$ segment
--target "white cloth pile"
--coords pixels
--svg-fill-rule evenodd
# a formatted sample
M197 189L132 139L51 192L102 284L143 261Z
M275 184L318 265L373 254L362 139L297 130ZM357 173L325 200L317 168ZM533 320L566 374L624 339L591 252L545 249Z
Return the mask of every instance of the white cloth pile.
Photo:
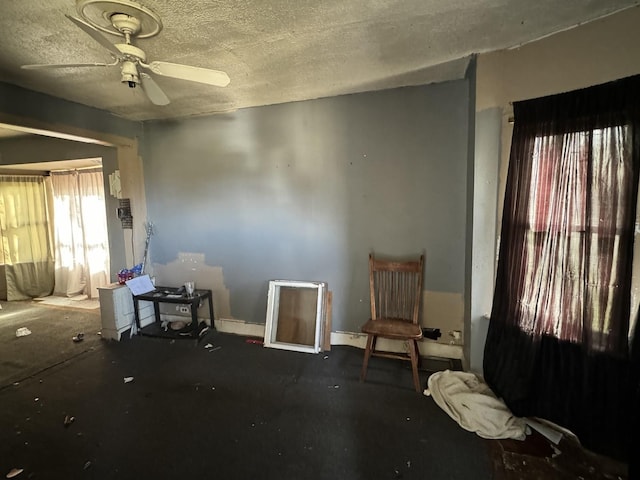
M428 390L424 390L425 395L431 395L436 403L440 407L464 429L475 433L484 438L491 439L511 438L521 440L526 437L527 426L524 419L514 416L504 402L496 397L491 388L473 373L445 370L431 375L428 380Z

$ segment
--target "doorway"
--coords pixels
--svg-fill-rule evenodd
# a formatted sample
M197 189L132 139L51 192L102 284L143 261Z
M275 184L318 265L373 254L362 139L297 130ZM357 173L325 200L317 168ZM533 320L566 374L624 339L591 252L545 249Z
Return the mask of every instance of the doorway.
M44 177L47 192L50 227L49 234L55 259L53 296L48 296L51 290L44 292L36 299L43 303L64 306L92 307L88 303L94 303L97 309L97 288L110 282L110 257L107 225L102 162L100 158L78 160L56 161L2 166L3 171L10 171L23 175L40 176Z

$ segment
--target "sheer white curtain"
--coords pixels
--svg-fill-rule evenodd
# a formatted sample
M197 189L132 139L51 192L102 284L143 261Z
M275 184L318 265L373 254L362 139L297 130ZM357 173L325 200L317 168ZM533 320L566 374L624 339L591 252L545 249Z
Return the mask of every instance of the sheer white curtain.
M54 199L55 255L55 294L65 296L84 294L91 298L98 297L97 288L110 282L109 256L107 226L105 208L103 175L101 170L91 170L50 172Z
M54 264L49 219L48 197L44 179L40 176L12 175L0 175L0 241L2 242L0 256L0 271L2 275L0 282L1 290L0 294L8 300L21 300L50 294L53 289L54 278L53 271Z

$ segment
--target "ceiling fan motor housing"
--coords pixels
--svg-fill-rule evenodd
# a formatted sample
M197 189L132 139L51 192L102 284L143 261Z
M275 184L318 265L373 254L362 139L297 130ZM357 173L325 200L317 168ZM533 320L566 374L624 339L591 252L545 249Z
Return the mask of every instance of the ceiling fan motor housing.
M137 66L139 62L146 62L146 55L144 51L130 44L115 44L116 48L121 51L124 57L122 61L121 74L121 83L127 83L130 88L135 88L140 82Z
M128 60L122 61L121 78L121 83L127 83L130 88L135 88L140 82L139 74L135 63Z
M146 62L146 54L142 49L138 48L133 45L129 44L115 44L115 46L123 55L125 59L131 61L135 63L140 62Z

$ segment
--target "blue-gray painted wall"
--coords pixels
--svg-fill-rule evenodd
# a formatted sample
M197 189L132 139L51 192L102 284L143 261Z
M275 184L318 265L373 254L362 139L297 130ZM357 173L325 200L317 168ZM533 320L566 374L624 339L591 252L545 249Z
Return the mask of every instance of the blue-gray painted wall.
M91 131L111 134L131 138L139 137L142 132L142 123L126 120L104 111L37 92L25 89L15 85L0 82L0 113L14 115L20 118L33 119L53 125L66 125Z
M483 374L483 364L484 348L489 322L487 317L491 312L494 287L496 256L496 239L498 230L496 208L498 200L498 185L501 150L500 145L500 137L502 125L502 109L497 107L478 112L476 116L475 155L476 165L482 166L475 171L474 197L473 258L473 266L471 270L472 293L470 321L470 327L467 332L468 336L469 353L464 357L469 359L469 369L475 373Z
M369 314L367 258L369 251L391 255L426 254L425 290L464 293L465 284L465 252L467 221L467 172L469 156L469 79L444 83L241 110L235 113L171 121L144 123L143 152L148 217L157 227L150 250L153 263L166 264L176 259L179 252L204 253L207 265L222 267L225 285L230 291L232 317L251 322L264 323L268 280L275 279L326 281L333 292L333 331L357 331Z

